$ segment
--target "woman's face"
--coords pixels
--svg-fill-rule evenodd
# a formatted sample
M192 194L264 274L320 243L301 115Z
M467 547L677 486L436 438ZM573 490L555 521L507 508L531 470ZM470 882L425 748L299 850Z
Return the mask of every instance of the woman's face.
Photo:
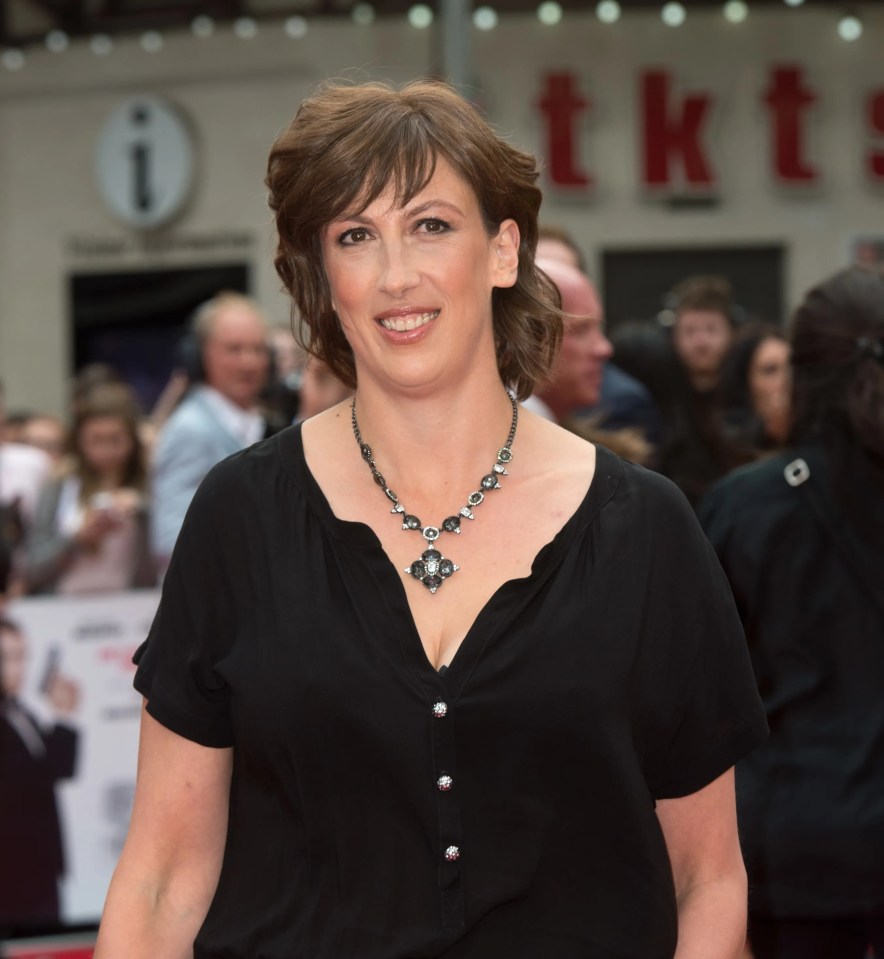
M431 388L449 375L468 372L477 362L495 362L491 301L493 288L512 286L517 278L519 232L514 220L505 220L494 235L489 237L473 189L441 158L428 185L403 207L396 205L393 191L388 189L365 209L327 224L321 238L323 259L333 305L352 350L361 384L366 377L413 392Z
M673 341L676 351L689 374L699 376L715 376L719 370L722 361L732 341L732 329L726 315L716 310L685 309L678 314L673 331Z
M775 405L786 397L788 390L790 347L785 341L775 337L769 337L761 341L753 354L748 373L748 383L750 399L753 410L759 414L770 408L771 404Z
M100 476L114 476L122 473L133 451L134 445L126 422L122 417L112 416L96 416L85 420L80 427L78 435L78 446L80 455L88 466Z

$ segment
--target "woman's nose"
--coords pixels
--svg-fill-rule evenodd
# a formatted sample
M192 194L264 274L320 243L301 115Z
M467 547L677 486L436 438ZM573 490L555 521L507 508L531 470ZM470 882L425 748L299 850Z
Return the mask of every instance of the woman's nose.
M382 290L394 296L400 296L417 284L419 276L414 259L404 244L388 245L385 249L379 285Z

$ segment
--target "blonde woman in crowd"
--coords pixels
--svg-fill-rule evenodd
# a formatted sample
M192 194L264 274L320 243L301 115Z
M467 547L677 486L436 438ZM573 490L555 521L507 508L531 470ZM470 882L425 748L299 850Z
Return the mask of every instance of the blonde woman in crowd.
M42 490L27 545L24 573L29 591L69 594L102 592L152 586L156 582L147 537L146 462L139 435L139 409L129 388L117 382L94 387L78 401L67 457Z

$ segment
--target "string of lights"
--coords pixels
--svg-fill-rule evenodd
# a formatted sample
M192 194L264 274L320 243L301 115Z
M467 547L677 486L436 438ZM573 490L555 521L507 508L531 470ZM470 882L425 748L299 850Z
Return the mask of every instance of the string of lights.
M628 19L629 15L638 10L646 12L656 6L661 22L672 29L681 28L700 6L705 12L717 5L725 21L737 27L747 21L755 8L769 10L777 6L796 9L813 6L815 0L725 0L690 4L676 0L655 0L597 0L588 6L599 23L614 28ZM230 29L234 36L244 41L253 41L266 31L281 31L292 40L302 40L309 34L311 18L330 15L326 8L321 14L257 17L245 15L229 18L214 17L205 13L196 14L189 23L190 33L197 39L208 40L221 29ZM62 55L75 43L86 45L97 58L111 56L115 49L115 38L124 35L132 36L132 31L82 33L53 28L42 36L7 44L0 54L0 66L9 72L25 69L28 50L40 44L51 54ZM339 16L348 15L357 27L370 28L379 17L402 16L413 29L421 30L430 29L438 15L429 3L418 2L392 15L389 10L365 0L358 0L350 9L333 11ZM834 11L833 26L841 40L853 43L863 36L863 21L855 6L846 6L838 0L815 3ZM495 29L503 16L513 12L526 13L526 7L520 6L514 11L508 0L499 0L499 7L483 4L475 7L471 16L475 30L487 32ZM576 9L568 0L540 0L535 11L538 21L545 26L554 27ZM149 54L161 53L166 43L166 34L161 28L149 28L137 34L142 51ZM168 33L188 28L184 26L167 28Z

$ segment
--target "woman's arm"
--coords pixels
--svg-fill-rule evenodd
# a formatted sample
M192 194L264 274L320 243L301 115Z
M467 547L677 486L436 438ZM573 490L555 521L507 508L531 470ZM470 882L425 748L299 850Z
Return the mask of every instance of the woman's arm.
M735 803L733 768L702 789L686 797L657 801L657 814L666 842L672 866L678 905L679 926L678 945L674 959L738 959L742 956L746 935L746 913L747 881L738 839Z
M203 921L217 885L225 843L233 750L204 747L181 737L161 725L143 709L135 799L128 836L110 886L98 938L94 959L192 959L194 938Z

